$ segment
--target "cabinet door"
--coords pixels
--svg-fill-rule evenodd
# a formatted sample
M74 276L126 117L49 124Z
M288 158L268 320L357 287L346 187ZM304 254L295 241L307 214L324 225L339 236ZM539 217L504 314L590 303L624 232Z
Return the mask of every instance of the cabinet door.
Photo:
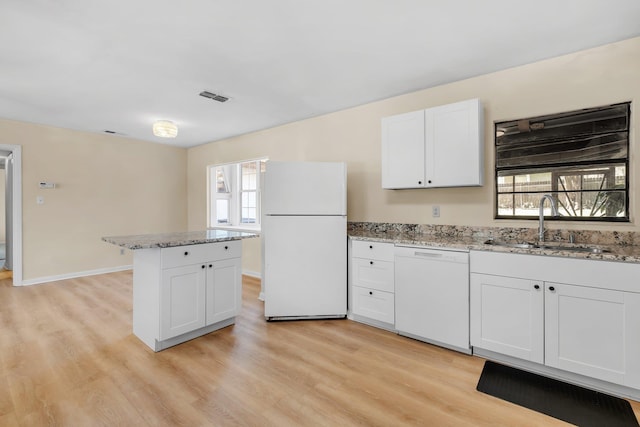
M544 299L543 284L537 281L506 277L472 273L470 285L470 307L471 345L480 348L543 364L544 350L544 342L543 305Z
M205 326L205 290L206 270L203 265L198 264L167 269L163 270L162 277L160 299L160 335L159 340L165 340L199 328Z
M640 294L546 282L545 306L546 338L545 365L632 387L640 387L640 299Z
M236 258L210 263L207 266L206 301L206 325L208 325L234 317L240 312L241 306L242 289L241 274L241 262L240 258Z
M426 187L477 186L483 184L483 151L484 153L482 110L478 99L464 101L428 109L425 112L425 125Z
M424 110L382 118L382 187L389 189L411 188L424 187L425 183L425 167L424 162L425 158L424 137Z

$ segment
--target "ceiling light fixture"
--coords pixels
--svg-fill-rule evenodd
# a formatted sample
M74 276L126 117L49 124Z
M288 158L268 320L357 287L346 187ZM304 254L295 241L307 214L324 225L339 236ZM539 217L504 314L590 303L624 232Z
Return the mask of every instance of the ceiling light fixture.
M173 122L165 120L157 120L153 125L153 134L156 136L166 138L175 138L178 133L178 128Z

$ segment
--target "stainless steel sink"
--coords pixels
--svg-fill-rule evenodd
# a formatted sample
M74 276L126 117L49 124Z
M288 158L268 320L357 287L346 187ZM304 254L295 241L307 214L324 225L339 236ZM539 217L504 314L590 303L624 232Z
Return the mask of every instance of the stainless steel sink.
M526 249L533 249L539 247L535 244L526 242L522 243L496 241L492 239L488 239L483 243L487 245L498 246L517 248Z
M487 245L526 249L536 249L560 251L582 252L598 254L610 252L610 250L598 247L582 246L568 246L549 244L539 244L527 242L520 243L496 241L490 238L483 243Z
M542 249L562 251L584 252L597 254L610 252L610 250L597 247L582 247L578 246L544 245L538 245L535 247Z

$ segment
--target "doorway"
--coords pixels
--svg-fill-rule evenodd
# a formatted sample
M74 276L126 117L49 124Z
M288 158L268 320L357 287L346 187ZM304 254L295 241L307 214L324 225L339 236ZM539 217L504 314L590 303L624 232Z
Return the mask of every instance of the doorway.
M0 144L0 175L0 196L5 203L0 202L1 211L0 216L0 242L5 242L0 244L0 277L7 278L10 274L14 286L22 286L22 188L21 159L21 146Z

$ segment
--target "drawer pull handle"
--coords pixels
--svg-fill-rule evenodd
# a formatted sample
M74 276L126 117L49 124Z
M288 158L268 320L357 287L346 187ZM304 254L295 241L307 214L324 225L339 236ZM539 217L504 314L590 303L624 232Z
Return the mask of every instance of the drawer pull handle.
M373 265L374 262L372 261L370 261L370 265Z
M540 287L540 286L536 284L535 286L534 284L534 289L538 290Z
M373 246L371 245L368 247L371 249L373 249Z
M209 268L212 268L212 264L209 264Z
M228 246L225 246L224 249L227 250L228 250Z
M439 258L443 256L444 255L436 253L420 252L416 251L414 254L415 256L428 257L435 258Z
M369 295L372 295L374 293L371 291L369 291Z
M205 265L202 265L201 268L204 269L205 269Z
M555 291L555 287L551 286L549 287L549 291L554 292Z
M184 256L188 256L189 254L188 250L187 252L186 250L184 253Z

